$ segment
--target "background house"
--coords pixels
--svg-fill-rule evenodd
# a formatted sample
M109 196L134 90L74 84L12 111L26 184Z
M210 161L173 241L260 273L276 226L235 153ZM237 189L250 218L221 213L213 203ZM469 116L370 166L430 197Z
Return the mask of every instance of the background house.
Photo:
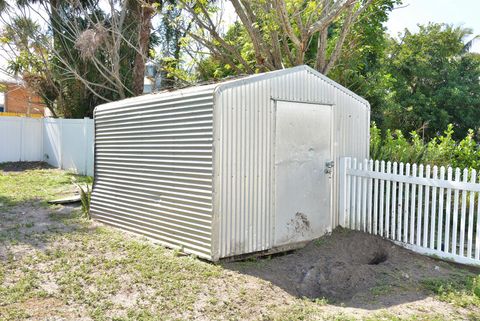
M43 117L45 114L45 106L40 97L25 87L21 80L17 80L12 78L0 78L0 116L18 116L39 117Z

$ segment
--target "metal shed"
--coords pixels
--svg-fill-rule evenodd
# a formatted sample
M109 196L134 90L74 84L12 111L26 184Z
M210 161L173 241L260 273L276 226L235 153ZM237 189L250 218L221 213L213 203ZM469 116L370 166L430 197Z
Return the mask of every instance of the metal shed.
M245 77L220 83L137 97L98 106L95 110L95 178L91 204L92 216L99 221L150 237L170 247L174 247L213 261L254 252L270 252L297 247L332 230L337 224L337 176L335 164L341 156L368 157L370 112L368 102L307 66L293 68Z

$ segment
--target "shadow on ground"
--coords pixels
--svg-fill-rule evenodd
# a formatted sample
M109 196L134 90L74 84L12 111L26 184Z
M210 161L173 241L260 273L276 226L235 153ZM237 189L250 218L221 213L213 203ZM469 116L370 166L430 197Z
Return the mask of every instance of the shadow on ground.
M374 310L421 300L431 296L423 284L431 279L445 279L473 274L470 268L460 267L441 261L422 256L402 248L387 240L364 233L341 229L337 229L332 234L312 242L304 248L289 254L253 260L222 264L226 268L266 280L295 296L313 299L326 298L330 304Z
M31 161L33 162L8 162L0 163L0 170L4 171L5 172L21 172L29 170L30 170L53 169L54 167L45 162L35 161Z

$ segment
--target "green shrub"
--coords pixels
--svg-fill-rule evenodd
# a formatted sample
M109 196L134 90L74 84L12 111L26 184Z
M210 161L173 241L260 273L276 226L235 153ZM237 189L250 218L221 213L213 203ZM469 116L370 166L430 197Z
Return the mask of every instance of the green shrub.
M442 135L434 138L427 142L424 141L417 132L413 132L407 137L399 130L392 131L388 129L384 135L374 122L371 129L370 155L372 159L379 160L392 161L408 163L418 163L442 166L448 166L464 168L473 168L477 169L480 164L480 149L474 138L474 132L470 130L465 138L457 143L452 137L454 133L452 125L449 125Z

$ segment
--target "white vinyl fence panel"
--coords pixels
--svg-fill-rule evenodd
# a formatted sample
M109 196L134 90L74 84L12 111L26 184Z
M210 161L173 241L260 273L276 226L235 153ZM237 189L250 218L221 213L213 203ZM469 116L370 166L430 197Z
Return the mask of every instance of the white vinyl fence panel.
M348 228L362 231L387 238L409 249L423 254L434 255L461 263L475 265L480 265L480 185L477 181L477 174L475 170L446 168L437 166L383 162L368 160L358 161L352 158L342 158L340 166L340 179L339 219L340 225Z
M80 174L87 175L93 175L94 124L92 119L53 119L49 118L41 119L36 119L21 117L0 117L0 136L2 140L0 144L0 162L17 161L46 161L51 165L59 168L71 170Z
M93 120L89 119L46 119L44 121L44 156L46 161L50 164L56 167L72 170L82 174L93 176L93 157L94 135L94 129Z
M42 120L40 119L15 117L0 117L0 162L17 161L37 161L43 159L42 144Z

